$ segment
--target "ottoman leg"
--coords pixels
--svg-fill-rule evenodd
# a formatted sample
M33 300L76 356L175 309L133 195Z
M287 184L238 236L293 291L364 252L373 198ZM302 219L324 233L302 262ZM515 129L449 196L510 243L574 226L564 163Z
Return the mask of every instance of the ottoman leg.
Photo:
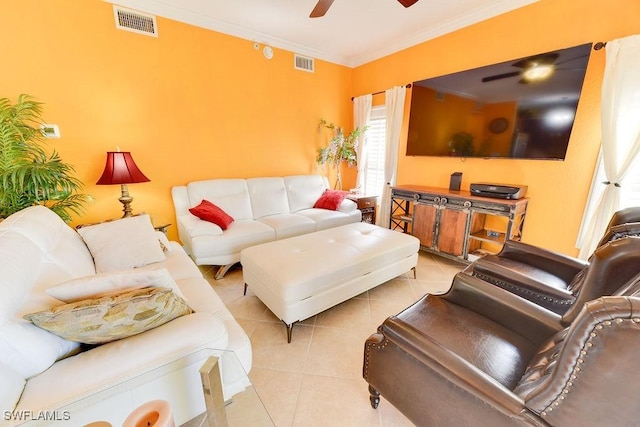
M244 290L243 295L246 296L247 289L248 287L247 283L244 283Z
M287 323L283 321L287 329L287 339L288 343L291 343L291 339L293 326L295 322L290 324L287 324Z

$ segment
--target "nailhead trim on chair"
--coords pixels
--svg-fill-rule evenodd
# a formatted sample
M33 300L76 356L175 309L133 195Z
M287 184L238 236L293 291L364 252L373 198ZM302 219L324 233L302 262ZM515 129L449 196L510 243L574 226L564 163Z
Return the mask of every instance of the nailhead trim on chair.
M387 338L383 338L385 339L379 344L377 344L369 342L366 343L366 349L365 347L366 352L364 360L363 375L364 379L368 377L368 373L369 363L370 352L372 348L383 349L388 345L389 341Z
M569 306L573 303L567 300L562 300L546 296L527 289L522 288L514 285L508 282L480 273L473 271L472 276L476 277L482 280L500 287L504 289L511 290L523 293L539 299L563 306Z
M580 357L576 360L576 364L567 382L560 395L553 400L540 414L543 417L547 417L554 408L558 408L560 404L570 392L573 385L573 381L575 381L582 370L581 366L584 362L589 350L593 347L592 341L597 335L596 330L601 330L605 327L611 326L614 322L607 320L597 324L591 332L584 346L580 352ZM614 326L619 325L626 321L630 320L635 323L640 323L640 318L626 319L617 318Z

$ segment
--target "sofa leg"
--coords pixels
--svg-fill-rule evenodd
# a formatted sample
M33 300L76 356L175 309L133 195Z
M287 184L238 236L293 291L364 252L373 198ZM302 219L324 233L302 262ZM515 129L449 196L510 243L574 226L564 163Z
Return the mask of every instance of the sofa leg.
M230 264L222 266L220 266L215 275L215 280L219 280L222 279L229 270L229 269L235 265L235 262L234 264Z
M414 280L415 279L417 278L416 273L416 268L414 265L414 268L413 266L411 270L413 271Z
M244 290L243 295L246 296L248 286L247 283L244 283Z
M370 398L370 403L373 409L377 409L379 405L380 399L380 393L374 388L370 385L368 387L370 395L369 400Z

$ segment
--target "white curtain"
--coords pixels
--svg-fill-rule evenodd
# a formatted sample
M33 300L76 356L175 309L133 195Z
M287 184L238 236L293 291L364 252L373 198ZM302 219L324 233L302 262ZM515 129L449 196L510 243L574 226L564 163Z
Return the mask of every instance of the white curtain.
M378 225L387 228L389 227L390 211L391 187L396 185L397 173L398 150L402 124L406 92L406 88L397 86L385 91L386 122L385 159L385 164L384 173L385 183L380 203L380 208L376 223Z
M640 34L608 42L606 46L606 63L602 87L602 135L601 148L577 243L580 258L587 259L594 250L605 231L606 226L612 215L621 208L620 197L620 188L625 185L625 177L629 175L631 167L640 152Z
M354 129L359 128L364 128L368 123L370 119L372 104L372 94L369 94L354 98ZM359 138L356 152L357 156L357 176L356 187L362 189L364 187L366 160L366 142L365 133L362 133Z

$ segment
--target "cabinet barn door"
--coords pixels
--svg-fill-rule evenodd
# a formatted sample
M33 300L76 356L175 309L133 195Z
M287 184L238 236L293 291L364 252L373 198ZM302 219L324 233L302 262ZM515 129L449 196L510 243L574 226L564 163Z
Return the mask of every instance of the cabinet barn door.
M413 223L412 234L420 240L420 244L425 247L430 248L434 247L434 236L437 213L437 209L436 206L419 203L414 204L413 219Z
M437 244L438 250L452 255L459 256L463 255L463 247L465 239L465 231L468 212L451 209L443 209L440 213L440 217Z

